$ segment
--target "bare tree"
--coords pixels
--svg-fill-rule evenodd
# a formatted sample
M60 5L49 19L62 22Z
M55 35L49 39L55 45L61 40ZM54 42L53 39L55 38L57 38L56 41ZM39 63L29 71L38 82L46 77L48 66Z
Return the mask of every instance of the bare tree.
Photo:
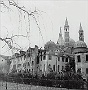
M11 10L11 8L9 6L12 6L16 7L21 14L21 11L27 14L28 16L29 27L29 31L27 31L27 36L21 35L16 35L9 37L4 38L0 37L0 40L5 42L6 43L3 47L7 44L9 47L9 49L14 49L19 51L20 49L13 46L13 38L15 37L19 37L20 36L25 37L29 39L30 38L29 33L30 35L30 17L31 17L35 20L37 27L38 25L39 32L42 38L44 44L44 40L42 35L41 30L39 26L38 22L35 16L35 14L38 14L38 12L35 8L35 10L30 12L26 10L24 6L22 7L21 7L13 0L7 0L7 1L9 5L8 7L8 5L6 5L4 0L2 0L1 2L0 0L0 5L2 5L6 8ZM21 48L20 45L19 47ZM15 44L17 44L16 42Z

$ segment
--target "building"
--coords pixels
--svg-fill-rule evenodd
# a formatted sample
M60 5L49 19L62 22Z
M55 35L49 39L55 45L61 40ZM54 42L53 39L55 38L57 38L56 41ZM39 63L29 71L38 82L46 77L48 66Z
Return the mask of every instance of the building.
M59 37L58 39L56 43L55 43L52 41L51 40L47 42L44 46L44 49L39 49L38 46L34 45L36 46L33 48L29 47L27 51L24 52L22 51L21 50L19 54L16 54L12 56L12 60L11 64L10 71L13 70L11 71L22 72L31 73L35 75L37 74L38 75L42 74L46 75L51 72L57 72L55 73L62 72L64 70L67 63L71 62L71 60L75 59L75 69L77 73L78 71L84 75L85 77L88 76L88 49L86 43L84 41L84 33L81 25L80 23L79 34L79 41L75 42L74 40L70 38L69 31L69 26L67 18L66 17L64 28L64 39L62 35L61 26L60 29Z
M15 55L13 55L11 59L10 72L17 73L21 72L20 73L26 72L25 73L31 72L29 73L35 74L36 72L36 67L37 67L36 63L38 51L38 46L35 45L35 48L30 48L29 46L29 48L26 52L24 51L20 51L20 53L15 53Z
M88 77L88 49L86 43L84 41L84 33L80 22L79 35L79 41L76 42L75 45L73 53L74 53L75 57L75 64L76 68L75 66L76 72L82 73L83 77L84 78Z
M5 73L5 74L9 73L10 65L10 56L8 56L0 55L0 73Z

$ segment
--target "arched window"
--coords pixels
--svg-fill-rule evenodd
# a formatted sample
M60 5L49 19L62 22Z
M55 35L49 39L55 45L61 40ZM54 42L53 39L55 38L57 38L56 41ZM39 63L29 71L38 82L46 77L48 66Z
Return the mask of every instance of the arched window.
M32 65L34 65L34 61L32 61Z
M81 59L79 54L77 57L77 62L81 62Z

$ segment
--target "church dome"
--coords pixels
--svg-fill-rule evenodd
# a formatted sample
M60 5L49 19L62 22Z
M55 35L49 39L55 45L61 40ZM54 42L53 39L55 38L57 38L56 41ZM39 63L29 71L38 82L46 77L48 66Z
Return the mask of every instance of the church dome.
M56 48L56 44L52 41L51 40L47 42L44 47L46 51L47 50L52 50Z
M75 44L74 48L87 48L87 46L85 42L83 41L77 41Z
M73 39L69 38L69 46L74 47L75 43L75 41Z

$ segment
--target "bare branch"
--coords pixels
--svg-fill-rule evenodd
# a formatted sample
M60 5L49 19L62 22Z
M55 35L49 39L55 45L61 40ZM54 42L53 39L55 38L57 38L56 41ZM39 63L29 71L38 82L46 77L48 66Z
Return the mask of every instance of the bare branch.
M5 1L0 1L0 4L6 7L6 8L11 10L12 9L8 7L4 2Z
M4 48L6 44L6 42L3 47L2 45L2 48Z

